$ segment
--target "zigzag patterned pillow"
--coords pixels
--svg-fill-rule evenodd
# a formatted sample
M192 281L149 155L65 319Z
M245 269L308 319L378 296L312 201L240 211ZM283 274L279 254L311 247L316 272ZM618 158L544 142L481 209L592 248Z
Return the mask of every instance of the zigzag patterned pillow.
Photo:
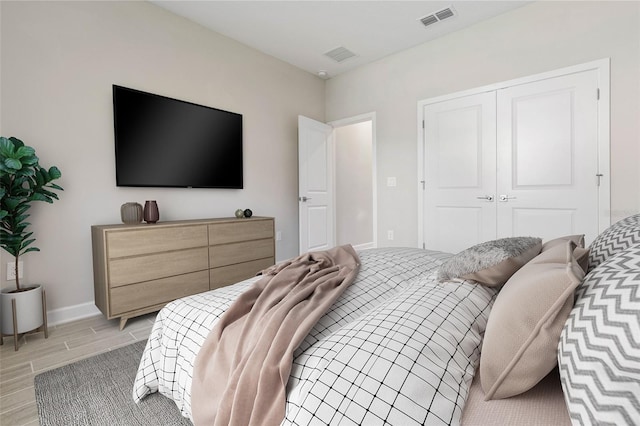
M589 247L589 272L611 256L635 244L640 243L640 214L636 214L628 217L612 225L598 236Z
M558 358L562 387L573 424L592 425L598 424L625 425L637 424L640 420L640 243L608 259L587 276L577 294L577 300L562 332L558 350Z

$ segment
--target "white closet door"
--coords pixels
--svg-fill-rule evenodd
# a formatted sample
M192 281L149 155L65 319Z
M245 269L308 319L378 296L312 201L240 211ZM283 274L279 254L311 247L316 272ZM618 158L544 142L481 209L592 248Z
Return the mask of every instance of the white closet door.
M432 104L426 105L423 112L425 131L424 164L425 168L424 225L424 235L425 247L454 253L477 243L495 238L496 232L495 208L496 170L496 117L495 92L478 94Z
M497 195L497 211L498 237L529 235L547 239L570 234L585 233L588 241L598 234L597 145L597 71L585 71L511 87L497 91L497 118L498 126L497 149L498 162Z

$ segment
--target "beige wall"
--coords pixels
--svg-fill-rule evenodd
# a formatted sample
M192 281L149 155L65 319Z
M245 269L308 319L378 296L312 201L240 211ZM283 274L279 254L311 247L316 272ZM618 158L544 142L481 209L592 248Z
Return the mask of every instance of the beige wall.
M640 33L640 2L543 2L530 4L450 35L435 40L333 78L327 82L327 120L336 120L375 110L377 119L378 233L384 236L384 230L395 229L395 240L391 243L382 238L379 245L417 245L417 102L429 98L604 58L611 58L611 216L614 221L640 210ZM397 176L397 187L389 188L384 185L388 176Z
M324 121L324 81L310 74L169 13L148 2L3 2L1 6L1 135L18 137L35 147L43 165L58 165L64 175L59 184L65 188L60 201L53 205L40 204L33 208L31 220L40 252L26 254L25 259L25 281L46 284L49 309L53 311L53 319L85 312L76 305L83 305L89 312L93 306L93 282L90 233L91 224L120 223L119 205L128 201L158 200L162 220L231 216L237 208L251 208L255 215L274 216L283 239L277 243L277 258L283 259L296 255L298 250L297 199L297 115L301 114ZM112 83L241 113L244 121L245 190L132 188L115 187L114 144L111 89ZM2 250L0 275L2 286L6 287L6 264L11 257Z

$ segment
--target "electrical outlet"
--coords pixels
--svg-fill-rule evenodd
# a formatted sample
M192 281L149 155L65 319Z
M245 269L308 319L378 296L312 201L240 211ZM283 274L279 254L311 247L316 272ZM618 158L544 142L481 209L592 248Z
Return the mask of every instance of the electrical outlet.
M16 279L15 268L15 262L8 262L7 265L7 280L9 281L14 280ZM24 277L23 270L23 262L19 260L18 265L18 273L20 278Z
M392 230L388 230L387 233L387 239L390 240L394 240L394 231Z
M276 231L276 241L281 241L282 239L282 235L281 231Z

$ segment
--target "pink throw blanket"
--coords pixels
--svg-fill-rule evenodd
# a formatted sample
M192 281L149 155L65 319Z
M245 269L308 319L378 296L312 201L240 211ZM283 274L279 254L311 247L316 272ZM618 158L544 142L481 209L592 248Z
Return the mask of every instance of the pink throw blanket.
M263 271L264 277L255 283L233 303L210 332L196 358L192 386L192 414L195 425L276 425L281 423L285 415L286 387L292 365L293 353L315 324L356 277L359 267L359 257L349 244L321 252L311 252Z

